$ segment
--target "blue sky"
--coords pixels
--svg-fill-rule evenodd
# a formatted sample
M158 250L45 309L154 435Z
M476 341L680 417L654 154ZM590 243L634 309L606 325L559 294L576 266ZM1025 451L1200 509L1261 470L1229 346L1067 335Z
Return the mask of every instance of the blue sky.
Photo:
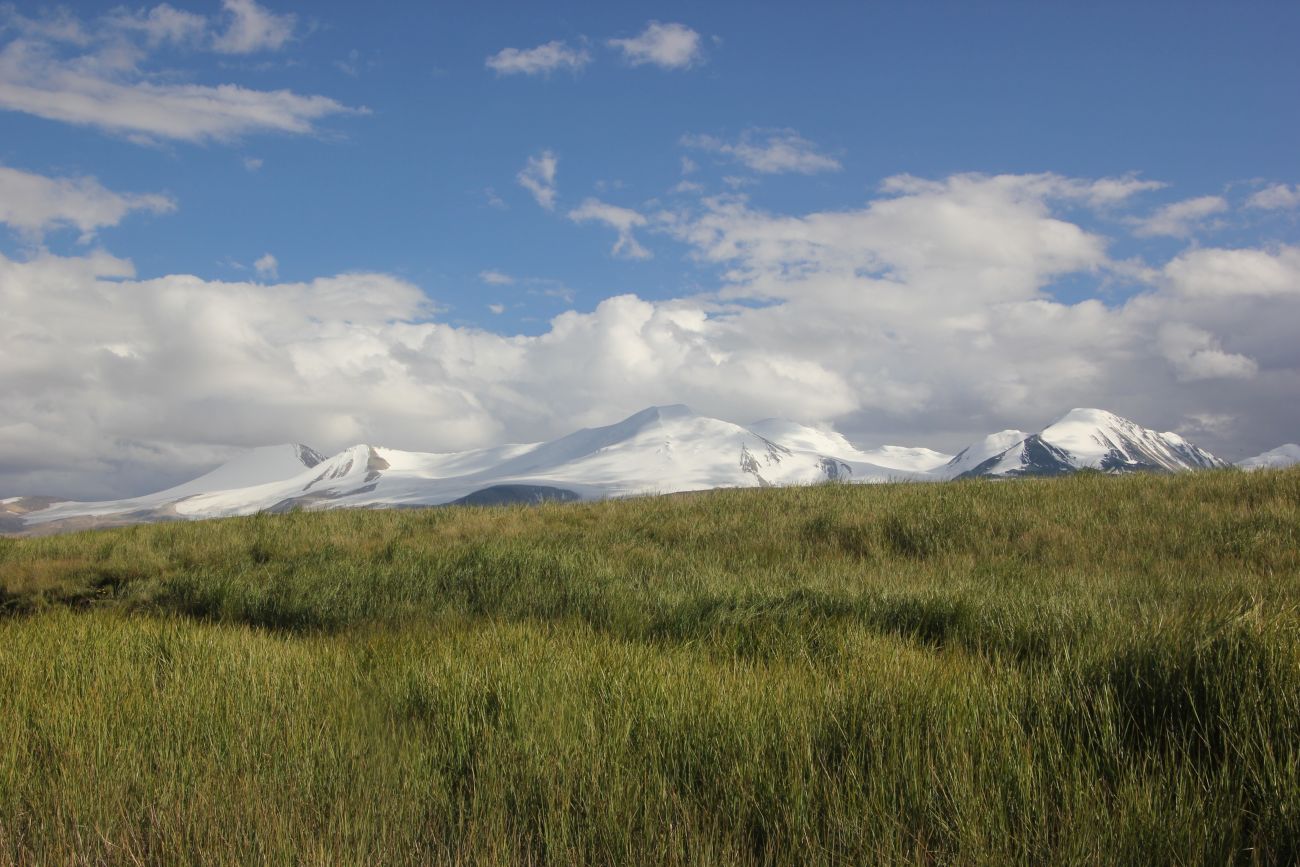
M0 459L0 482L106 492L184 473L227 448L298 438L328 449L362 438L433 449L540 437L638 409L634 402L686 402L723 417L785 415L836 425L854 437L952 448L991 427L1041 425L1083 400L1227 450L1257 451L1297 437L1298 358L1277 321L1295 311L1298 282L1300 4L1193 3L464 4L224 2L143 5L20 3L0 8L0 169L11 170L0 204L13 336L39 327L67 364L13 360L0 452L57 441L49 467ZM151 329L177 287L196 318L194 341L246 348L245 355L184 357ZM92 348L71 319L94 320L106 291L143 305ZM247 311L295 292L312 312L270 325ZM36 308L31 287L79 281L54 311ZM291 396L247 385L282 376ZM331 369L314 354L326 339L341 362ZM927 227L959 211L966 222L932 234ZM833 333L816 325L823 318L858 323ZM111 407L148 405L137 421ZM541 193L521 183L531 164Z

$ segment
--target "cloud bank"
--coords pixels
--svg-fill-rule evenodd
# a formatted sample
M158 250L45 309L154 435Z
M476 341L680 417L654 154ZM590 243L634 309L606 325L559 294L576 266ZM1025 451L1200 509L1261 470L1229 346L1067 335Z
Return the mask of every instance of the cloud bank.
M589 310L563 311L536 337L447 324L419 286L385 274L344 274L300 282L222 282L182 274L140 279L129 262L100 251L0 260L0 493L96 496L137 492L197 471L231 447L300 439L327 451L361 440L416 450L444 450L548 437L613 420L651 404L685 402L702 412L741 422L774 415L829 422L858 439L956 448L966 437L1006 427L1042 425L1073 405L1101 405L1160 429L1177 429L1213 448L1256 452L1294 438L1300 426L1300 364L1292 324L1300 319L1300 247L1192 247L1162 262L1113 260L1110 240L1077 215L1121 205L1148 183L1131 178L1077 179L1051 175L958 175L936 179L896 176L857 208L792 215L769 213L741 196L718 196L649 215L590 199L568 215L615 227L625 255L637 245L625 232L653 233L720 277L713 291L661 301L619 294ZM1134 282L1137 290L1121 303L1059 300L1056 289L1070 280Z

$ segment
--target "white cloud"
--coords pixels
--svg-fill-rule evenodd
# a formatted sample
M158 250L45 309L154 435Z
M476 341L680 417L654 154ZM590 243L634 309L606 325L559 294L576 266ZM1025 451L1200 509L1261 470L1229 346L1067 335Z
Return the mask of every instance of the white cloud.
M781 293L789 291L789 281L809 271L832 272L853 279L866 274L890 280L876 285L881 292L902 283L911 295L921 288L954 291L971 300L992 301L1033 297L1036 290L1058 275L1101 268L1107 264L1104 239L1050 213L1050 200L1064 196L1087 196L1087 190L1064 184L1056 175L956 175L936 183L900 175L885 182L885 189L902 195L877 199L864 209L786 217L753 210L741 195L705 199L706 212L689 220L670 219L667 230L695 247L697 256L709 262L736 264L733 284L724 291L764 294L770 284Z
M569 47L564 41L557 40L529 49L506 48L486 59L485 65L499 75L520 74L532 75L549 74L557 70L579 71L591 61L591 56L585 49Z
M121 7L110 13L106 20L111 26L124 30L141 32L150 44L175 43L180 44L197 42L207 33L208 20L201 15L177 9L164 3L148 10L140 9L131 11Z
M515 278L505 273L492 269L484 270L479 273L479 279L484 283L490 285L511 285L516 282Z
M121 194L108 190L92 177L66 178L53 178L0 166L0 221L30 238L38 239L42 233L59 228L76 228L86 240L99 228L116 225L131 211L162 213L174 210L176 205L172 198L159 194Z
M555 280L544 278L529 278L525 281L531 286L526 290L529 295L539 296L560 301L566 304L572 304L576 296L574 290Z
M646 225L647 221L643 215L634 210L605 203L593 198L588 198L577 208L570 211L567 217L575 222L596 221L605 223L617 231L618 237L611 251L614 256L632 259L650 259L653 255L639 243L633 235L632 229Z
M763 299L766 306L736 315L747 320L748 340L770 339L775 348L793 339L851 382L857 407L839 420L844 427L882 424L882 416L901 419L895 427L918 432L962 425L961 413L987 420L977 428L1033 424L1070 405L1104 405L1152 425L1171 427L1188 411L1236 410L1247 402L1265 441L1300 422L1300 410L1269 405L1300 384L1300 363L1283 324L1300 316L1294 251L1191 251L1161 270L1139 269L1109 259L1105 239L1059 216L1053 202L1101 207L1118 186L1108 181L1081 181L1048 174L1023 176L957 175L937 182L899 176L882 185L895 198L878 198L859 210L788 216L758 212L741 196L706 198L703 213L664 214L660 227L694 247L697 258L725 269L719 300ZM1095 299L1067 305L1052 300L1052 285L1062 278L1091 278L1100 286L1111 272L1126 278L1152 273L1158 285L1114 309ZM1273 298L1268 309L1218 294L1226 279L1235 289ZM1197 340L1177 345L1160 330L1172 321L1194 330ZM913 426L900 421L925 417L928 424ZM1234 339L1230 349L1220 345L1227 333Z
M358 77L362 68L361 52L354 48L349 50L345 58L333 61L333 66L341 72L351 77Z
M68 9L60 7L53 10L45 10L40 18L30 18L20 14L11 3L0 4L0 33L11 30L36 39L81 46L90 44L94 39L80 19L71 13Z
M263 91L230 84L214 86L175 82L175 76L144 72L140 65L160 42L196 38L198 23L189 14L158 6L148 14L119 11L97 22L94 30L76 21L75 32L85 38L56 38L48 22L41 24L21 19L16 35L0 48L0 109L24 112L51 120L94 127L142 142L231 140L253 132L313 133L317 121L335 114L364 113L321 95L301 95L288 90ZM259 18L266 11L247 0L234 0L235 28L217 41L227 48L280 45L283 18ZM63 24L57 32L71 31L72 24Z
M282 48L292 39L296 21L296 15L273 13L253 0L222 0L224 28L214 33L216 22L201 14L178 9L165 2L148 9L118 7L101 16L97 24L101 28L98 32L64 8L37 18L28 18L9 9L5 22L25 36L44 41L65 43L85 47L115 35L140 35L151 48L166 43L200 46L225 54L244 54L266 50L273 51ZM6 13L6 7L0 7L0 13Z
M793 130L747 130L736 143L728 143L709 135L686 135L680 140L683 146L704 150L731 157L751 169L764 174L785 173L811 174L826 171L838 171L843 167L837 160L818 151L813 143L801 137Z
M280 49L292 38L296 20L294 14L274 14L253 0L223 0L222 4L228 18L227 30L213 40L213 48L219 52L231 54L244 54L267 50L272 51Z
M1164 266L1162 277L1169 291L1180 296L1207 298L1247 298L1251 296L1300 296L1300 246L1282 247L1275 252L1259 249L1235 249L1207 248L1190 250L1179 255Z
M327 451L360 441L436 451L545 438L617 419L650 404L686 402L702 412L737 421L776 415L829 422L857 439L957 448L989 430L1046 424L1070 406L1103 406L1159 429L1182 429L1206 419L1242 419L1237 428L1201 424L1206 447L1237 446L1236 458L1293 439L1300 424L1300 362L1293 326L1300 318L1300 252L1295 248L1189 251L1148 268L1153 282L1122 303L1060 303L1051 292L1059 280L1101 282L1125 266L1110 259L1107 239L1068 216L1100 200L1093 181L1046 176L959 175L937 180L897 177L854 209L798 214L769 213L738 196L708 198L678 212L651 216L593 200L574 210L575 217L678 241L722 282L709 292L653 301L628 294L607 298L588 311L564 310L535 337L447 325L417 286L383 274L348 274L296 283L221 282L183 274L135 280L130 263L101 252L0 261L0 493L121 494L201 472L221 448L300 439Z
M541 207L548 210L554 210L557 196L556 182L558 159L551 150L545 150L539 156L529 157L524 167L516 176L518 183L530 192Z
M1224 352L1218 339L1208 331L1182 323L1170 323L1161 327L1158 334L1158 342L1164 356L1172 364L1180 381L1194 381L1212 379L1251 379L1258 373L1258 364L1244 355Z
M163 474L198 472L218 447L302 439L328 450L361 440L436 450L566 432L572 426L603 422L630 406L697 398L722 389L747 401L763 393L787 400L793 411L826 410L833 384L817 366L758 347L736 347L721 357L708 347L721 333L692 302L649 303L628 295L605 300L592 313L563 313L539 337L509 337L429 321L429 303L415 286L385 275L357 274L277 285L207 281L183 274L135 281L130 263L97 253L83 258L46 257L23 263L0 259L0 400L0 490L65 492L99 495L146 487ZM112 468L125 460L134 468L129 478L114 477Z
M1070 178L1054 173L1046 172L1037 174L988 176L980 174L961 174L939 181L903 174L888 177L881 183L881 190L886 193L911 194L941 192L953 186L965 186L974 183L1020 198L1027 197L1044 201L1064 201L1079 204L1097 210L1105 210L1124 203L1137 194L1166 187L1163 182L1142 180L1133 175L1095 179Z
M1281 184L1276 184L1256 192L1247 201L1247 206L1251 208L1270 210L1276 210L1300 208L1300 186L1289 186Z
M260 277L268 277L273 279L278 277L278 261L275 256L268 252L256 260L253 264L254 269Z
M505 309L506 309L504 305L499 303L493 303L488 305L489 311L498 315L504 313Z
M314 132L314 121L330 115L349 112L345 106L324 96L303 96L287 91L256 91L237 86L159 85L142 82L124 85L68 71L44 70L48 74L35 78L13 78L11 59L0 52L0 108L26 112L45 118L127 134L144 141L169 138L186 141L231 140L249 133L271 131L301 134Z
M250 172L255 172L261 169L264 164L264 160L260 158L250 157L244 157L242 163L245 169Z
M1138 193L1163 189L1168 184L1152 180L1142 180L1132 175L1116 178L1105 178L1089 182L1073 181L1087 189L1083 196L1092 207L1104 207L1122 203Z
M652 20L643 31L635 37L626 39L609 39L607 45L620 51L627 62L634 66L650 64L666 69L677 69L688 68L702 59L701 37L697 32L679 23L662 23Z
M1145 218L1134 219L1135 234L1141 237L1165 236L1180 238L1188 237L1196 232L1203 224L1206 217L1228 210L1228 203L1221 196L1203 196L1169 204L1158 209L1152 214Z

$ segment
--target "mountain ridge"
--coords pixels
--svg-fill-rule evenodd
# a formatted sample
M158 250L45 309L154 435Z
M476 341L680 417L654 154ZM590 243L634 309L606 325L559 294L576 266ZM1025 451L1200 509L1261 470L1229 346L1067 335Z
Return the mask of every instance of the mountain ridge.
M1227 463L1174 433L1159 433L1102 409L1075 408L1036 434L1010 429L986 436L953 455L917 447L894 446L860 449L837 432L784 419L766 419L744 426L697 414L682 404L649 407L610 425L582 429L554 440L448 453L416 453L359 442L327 457L297 442L251 449L189 482L140 497L88 503L27 497L0 500L0 532L39 533L153 521L200 519L304 508L425 506L594 499L734 487L773 486L827 482L866 483L1060 475L1086 469L1112 473L1169 472L1228 467ZM1300 461L1300 448L1291 444L1240 463L1243 467L1274 466Z

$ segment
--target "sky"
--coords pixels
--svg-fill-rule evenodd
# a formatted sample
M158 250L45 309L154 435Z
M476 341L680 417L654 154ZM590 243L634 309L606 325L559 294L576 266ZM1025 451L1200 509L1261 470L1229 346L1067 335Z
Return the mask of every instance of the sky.
M738 423L777 416L834 427L862 446L896 443L953 451L993 430L1042 428L1074 406L1099 406L1236 459L1300 439L1300 9L1296 2L1218 3L861 2L847 3L313 3L179 0L158 5L0 3L0 494L101 498L139 494L196 475L241 448L293 440L329 452L361 442L426 452L535 441L618 420L649 405L678 403Z

